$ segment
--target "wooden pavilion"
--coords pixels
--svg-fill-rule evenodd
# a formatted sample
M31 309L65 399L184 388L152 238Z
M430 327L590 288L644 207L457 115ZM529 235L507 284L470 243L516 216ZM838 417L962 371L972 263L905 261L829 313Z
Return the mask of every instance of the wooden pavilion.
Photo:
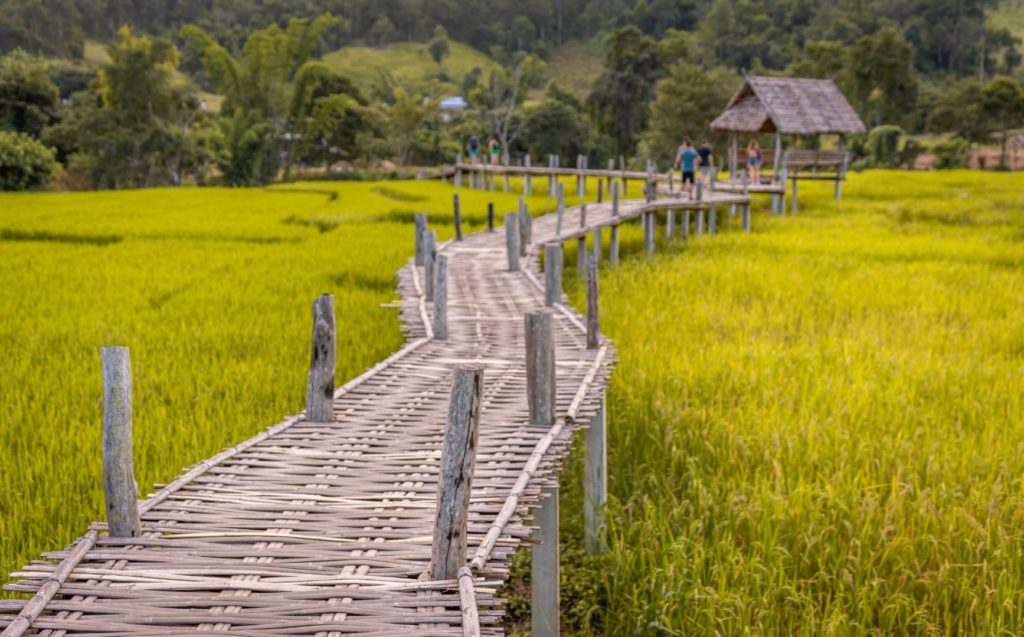
M791 150L786 153L784 170L793 181L794 196L793 203L796 210L796 178L828 179L836 181L836 197L841 195L840 185L845 176L848 159L843 147L845 134L862 133L866 130L864 124L833 81L829 79L794 78L755 76L748 75L725 109L710 125L712 130L732 132L729 170L732 175L737 175L738 153L737 137L739 133L761 134L775 133L775 147L772 159L773 181L780 180L779 164L782 157L782 135L798 135L839 134L839 151L803 151ZM811 175L798 176L800 170L810 171ZM828 176L819 173L833 173Z

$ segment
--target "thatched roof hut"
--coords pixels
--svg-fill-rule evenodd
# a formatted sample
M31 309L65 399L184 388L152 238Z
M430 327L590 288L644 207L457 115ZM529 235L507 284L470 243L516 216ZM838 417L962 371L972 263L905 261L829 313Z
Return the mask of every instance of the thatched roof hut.
M752 133L777 133L798 135L860 133L865 131L864 124L832 80L754 76L747 76L745 82L732 98L723 113L713 120L710 126L711 130Z

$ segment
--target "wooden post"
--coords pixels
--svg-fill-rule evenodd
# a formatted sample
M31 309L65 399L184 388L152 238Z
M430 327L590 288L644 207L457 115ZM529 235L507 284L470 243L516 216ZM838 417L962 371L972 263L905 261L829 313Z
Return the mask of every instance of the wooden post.
M704 221L705 217L704 210L697 210L696 227L696 237L702 237L704 233Z
M331 422L333 418L333 406L335 375L335 348L336 340L333 295L323 293L313 303L312 353L307 386L306 420L312 422Z
M715 206L710 206L708 212L708 234L713 235L717 233L717 212Z
M581 281L585 281L586 258L586 238L585 235L577 238L577 260L576 267L578 279Z
M489 201L487 208L487 226L488 232L494 232L494 203Z
M462 222L460 205L459 200L459 196L457 193L453 195L454 215L454 221L456 237L456 240L460 241L463 239L462 228Z
M433 297L434 269L437 251L436 250L436 231L432 230L427 230L426 234L425 249L424 276L424 292L425 300L432 301Z
M666 235L666 239L672 239L674 235L675 215L675 210L670 208L667 212L666 229L665 233Z
M603 203L603 193L604 181L598 178L597 183L597 203Z
M749 176L748 169L744 166L742 173L742 179L743 195L749 195Z
M454 186L459 189L462 185L462 172L461 168L462 164L462 157L460 153L456 159L455 173L454 178Z
M577 161L577 195L580 199L585 197L585 178L583 172L583 156L578 154Z
M738 148L737 133L732 131L731 140L730 167L730 181L732 185L735 185L736 181L738 162Z
M604 512L607 496L606 415L606 399L602 396L600 406L584 433L585 443L584 466L584 535L586 552L590 554L598 553L604 550Z
M791 206L791 212L795 214L798 212L798 180L795 175L792 179Z
M110 537L134 537L141 534L141 523L138 509L137 488L134 474L132 428L132 382L129 349L125 347L102 347L100 351L103 385L102 458L105 500Z
M559 243L549 243L545 245L545 305L549 307L561 302L562 293L563 255L562 245Z
M611 186L612 206L612 216L619 216L619 193L618 182L613 182Z
M612 187L612 177L611 173L615 170L614 169L615 164L614 159L610 158L607 161L607 172L605 181L607 190L610 192Z
M482 366L456 367L453 371L452 386L439 470L430 573L431 580L455 580L459 569L466 563L468 518L472 483L478 442L484 371Z
M556 402L555 349L553 331L553 316L550 310L539 310L525 315L525 332L527 387L527 394L529 410L529 421L531 425L549 428L553 426L556 416Z
M602 228L599 226L594 228L592 235L592 253L599 263L602 255Z
M599 305L598 258L593 254L587 256L586 267L587 276L586 283L587 341L587 349L598 349L600 337Z
M587 204L583 203L580 207L580 227L581 229L586 227L587 219Z
M561 234L565 209L564 192L564 186L562 182L557 182L557 198L556 205L557 203L556 216L556 236L560 236Z
M447 255L437 255L434 270L435 279L434 292L434 337L438 340L447 340Z
M672 193L674 189L674 169L670 169L668 172L668 189L669 193Z
M417 266L423 266L424 262L426 221L426 215L421 213L414 214L415 250L414 264Z
M843 134L839 134L838 147L839 152L842 154L841 165L837 169L837 174L835 188L835 200L841 200L841 193L842 181L845 177L847 158L846 160L845 145L845 139Z
M716 191L717 184L718 170L717 166L712 166L711 170L710 189L712 193Z
M782 193L780 197L779 210L779 214L785 215L786 205L788 174L788 166L785 162L783 165L781 179Z
M750 205L751 204L747 203L742 206L741 214L742 216L742 226L744 232L750 232L751 222Z
M612 265L617 265L619 261L619 227L617 223L611 227L610 235L609 256L609 263Z
M581 197L586 197L587 191L587 170L589 169L588 162L588 158L584 155L582 158L582 172L580 176L581 180Z
M654 254L655 246L654 234L655 228L655 216L653 212L646 212L643 216L643 222L645 254L650 255Z
M684 240L688 240L689 236L690 216L690 209L683 210L683 217L681 229L681 235Z
M519 215L516 213L506 213L505 217L506 243L508 270L514 272L519 270L519 251L518 244L519 234L518 223Z
M525 168L524 177L524 194L528 196L532 194L532 176L529 170L532 165L531 157L529 153L526 153L523 158L524 170Z
M519 255L525 258L530 241L531 222L532 218L530 217L525 203L523 197L519 197L519 219L518 223L519 237Z
M536 637L558 637L560 628L560 615L559 516L558 506L559 490L556 485L542 488L543 501L535 517L538 528L535 544L532 551L531 594L531 636Z
M695 191L696 189L696 198L698 202L703 200L703 180L699 178L696 182Z

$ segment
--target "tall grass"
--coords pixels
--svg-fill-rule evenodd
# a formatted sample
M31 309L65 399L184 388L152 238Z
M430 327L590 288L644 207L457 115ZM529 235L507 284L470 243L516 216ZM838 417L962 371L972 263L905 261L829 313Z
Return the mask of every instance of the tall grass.
M795 217L755 216L755 232L661 244L652 260L637 256L602 272L602 327L616 342L621 360L609 391L610 464L609 551L597 560L580 559L575 543L569 544L566 611L571 630L582 634L769 635L1017 635L1024 632L1024 521L1021 478L1024 473L1024 199L1019 176L961 172L934 174L875 172L851 177L843 202L834 202L826 185L801 187L803 213ZM579 481L571 472L567 477L563 523L571 539L579 534ZM637 229L628 231L625 246L636 255L641 243Z

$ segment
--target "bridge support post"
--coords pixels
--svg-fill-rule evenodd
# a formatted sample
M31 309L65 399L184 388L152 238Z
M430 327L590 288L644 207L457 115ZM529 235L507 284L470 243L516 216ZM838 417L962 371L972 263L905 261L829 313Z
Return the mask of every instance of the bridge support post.
M488 232L494 232L494 203L489 201L487 209L487 226Z
M619 261L619 227L617 223L611 227L610 235L609 256L609 265L617 265Z
M715 235L717 232L717 212L715 206L710 206L708 210L708 235Z
M312 353L307 386L306 420L312 422L331 422L333 418L333 406L335 375L335 351L336 337L333 295L323 293L313 303Z
M751 222L751 216L750 203L743 204L741 215L742 213L742 224L744 232L750 232Z
M613 159L607 159L607 172L605 180L606 184L606 188L610 193L612 186L612 177L611 173L614 169L615 164Z
M618 182L613 182L611 185L612 207L612 216L619 216L619 193Z
M533 547L531 582L532 594L531 613L532 634L536 636L557 636L559 632L559 608L560 604L559 567L558 484L545 488L542 493L544 499L535 518L538 524L537 539L539 543ZM526 314L525 320L527 384L530 424L548 429L554 425L556 416L555 356L552 315L549 309Z
M519 254L522 258L526 256L529 244L531 240L532 222L532 218L529 213L523 197L519 197L519 218L518 222L519 238Z
M592 233L592 253L599 263L602 255L602 230L600 227L596 227Z
M587 349L598 349L600 337L598 258L593 254L588 254L586 261L586 275Z
M452 386L441 457L429 577L433 580L451 580L457 578L459 569L466 563L468 515L477 448L483 385L483 366L457 367L453 370Z
M129 349L125 347L102 347L100 351L103 383L102 460L107 519L110 537L134 537L141 534L141 526L138 508L137 490L134 472L132 434L132 382Z
M577 197L582 198L585 196L585 178L583 172L583 156L578 154L577 161Z
M656 217L654 212L646 212L643 216L645 253L648 255L652 255L655 250L655 225Z
M603 199L604 181L598 178L597 183L597 203L602 203Z
M424 245L426 226L426 215L421 213L414 214L415 250L414 264L417 266L423 266L424 262Z
M561 182L557 182L556 189L557 193L556 210L556 236L560 236L561 234L565 210L564 191L564 186Z
M523 159L525 171L524 174L524 194L528 196L532 194L532 178L529 170L531 167L531 158L528 152Z
M672 239L674 235L675 217L675 209L668 209L667 214L665 236L666 234L666 239Z
M697 211L696 222L696 231L695 233L697 237L703 237L704 231L705 212L702 209Z
M435 266L434 305L434 319L433 324L434 338L437 340L447 340L447 298L448 294L447 275L447 255L437 255Z
M606 414L606 399L602 396L600 407L585 431L584 482L584 534L586 553L593 554L603 551L605 546L604 529L604 511L607 500Z
M456 240L460 241L463 239L461 209L459 200L459 196L457 193L453 195L454 223L456 236Z
M786 210L787 186L788 180L788 165L784 163L782 170L781 177L782 192L780 196L779 208L778 212L780 215L784 215Z
M587 252L586 247L586 239L585 235L577 238L577 261L576 266L578 278L581 281L585 281L586 271L586 256Z
M545 260L544 264L545 272L545 305L549 307L561 302L562 293L563 255L562 245L559 243L550 243L545 245Z
M509 272L514 272L519 270L519 255L518 240L519 236L518 221L519 217L517 213L505 213L506 246L508 266Z
M690 211L691 210L687 209L683 211L681 230L681 235L683 240L688 240L689 236L690 216Z
M432 301L434 293L434 269L436 261L436 231L432 230L427 230L425 234L424 275L424 295L426 301Z

